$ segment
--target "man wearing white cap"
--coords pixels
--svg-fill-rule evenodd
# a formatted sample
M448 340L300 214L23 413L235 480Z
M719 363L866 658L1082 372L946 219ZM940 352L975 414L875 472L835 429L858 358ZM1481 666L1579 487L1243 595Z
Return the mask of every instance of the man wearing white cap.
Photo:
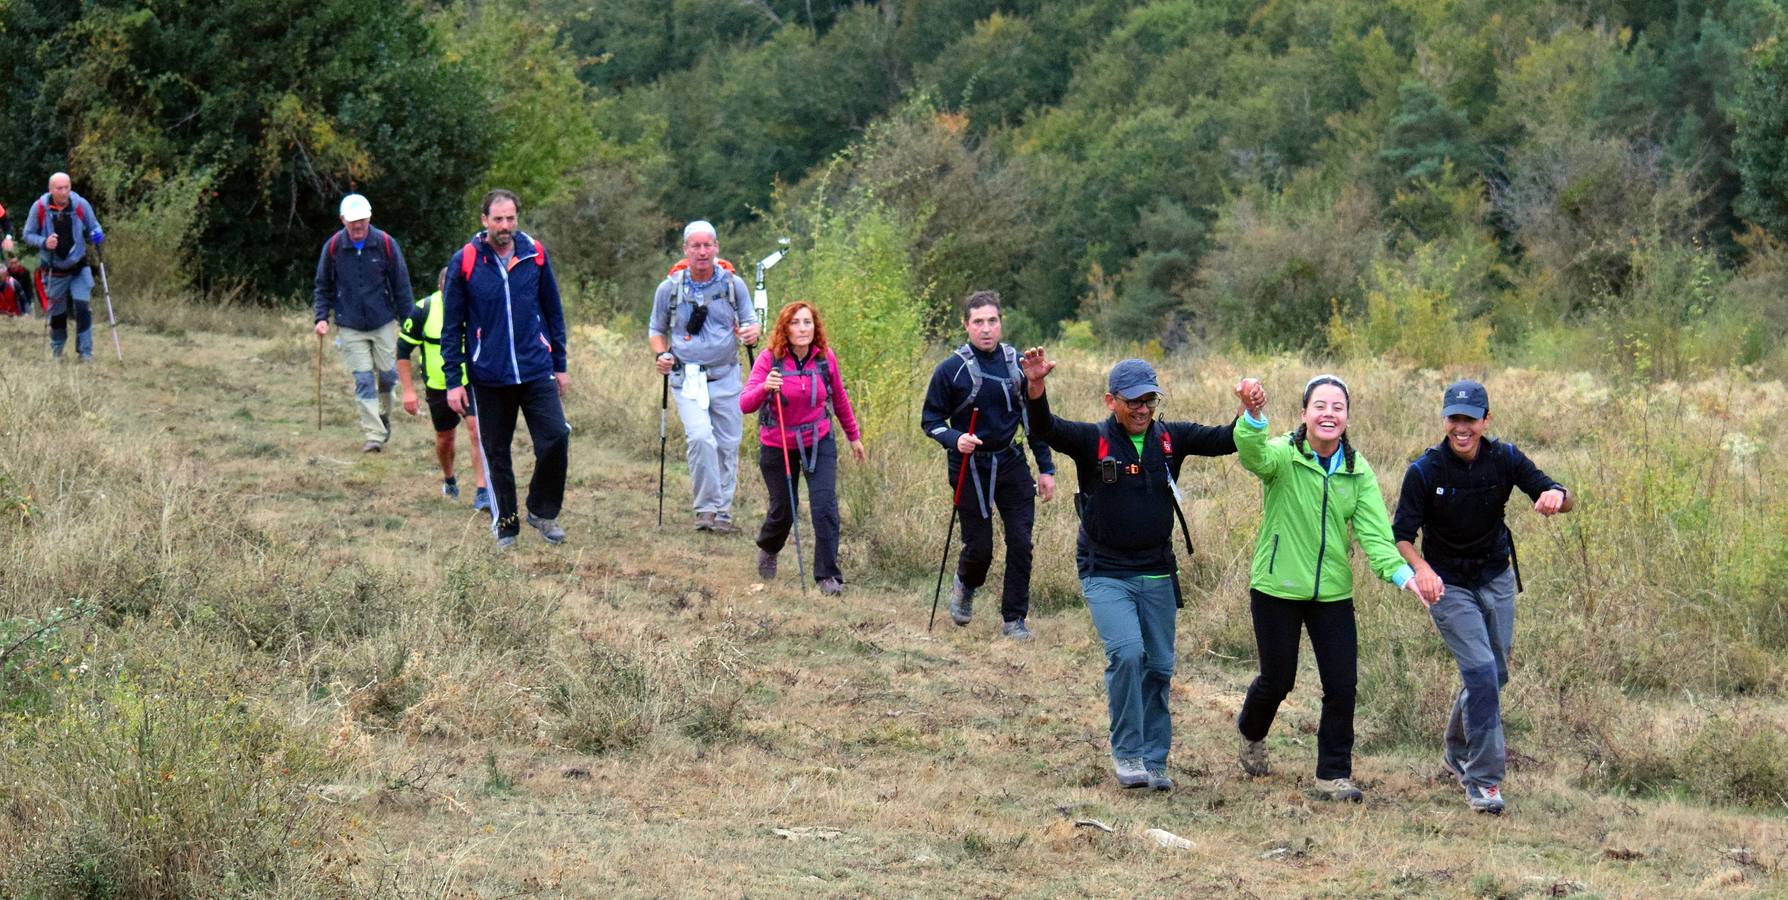
M713 224L697 219L684 229L684 258L657 287L649 326L649 340L658 374L667 376L686 438L697 530L728 534L738 531L732 516L743 415L739 400L742 388L739 343L756 344L760 329L745 282L718 255L717 235Z
M389 435L389 425L396 382L395 355L398 321L414 302L405 260L396 239L370 225L371 205L363 195L349 194L342 199L339 210L343 228L331 236L322 248L315 274L314 309L316 335L327 335L331 311L335 315L342 360L354 378L354 389L364 441L362 452L380 452Z

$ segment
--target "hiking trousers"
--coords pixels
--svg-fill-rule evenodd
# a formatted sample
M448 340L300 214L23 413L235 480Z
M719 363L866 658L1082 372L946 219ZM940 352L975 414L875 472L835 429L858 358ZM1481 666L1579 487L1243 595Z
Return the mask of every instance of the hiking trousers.
M1250 590L1251 610L1259 658L1259 673L1248 688L1237 721L1238 731L1250 741L1265 740L1280 704L1294 686L1302 631L1308 631L1321 683L1322 695L1317 741L1316 777L1323 779L1351 777L1357 674L1357 632L1352 599L1331 601L1287 600Z
M343 363L354 379L354 390L359 422L364 440L384 444L389 438L389 420L393 405L393 393L396 383L395 354L398 324L393 320L375 330L363 331L338 325L338 342Z
M1445 753L1457 764L1465 785L1499 786L1505 773L1506 753L1500 708L1500 691L1509 679L1508 660L1514 632L1516 585L1513 569L1508 569L1478 587L1468 588L1448 583L1441 598L1429 609L1438 631L1457 662L1462 681L1445 730Z
M812 473L804 471L799 451L791 447L788 452L788 461L796 486L795 499L799 503L799 482L806 479L812 524L813 565L811 575L816 582L829 577L844 580L836 560L841 527L836 488L837 448L833 434L829 433L805 454L814 465ZM785 476L783 449L760 444L759 467L767 490L768 510L756 540L756 545L766 553L777 554L785 546L798 509L790 505L789 478Z
M1145 763L1165 767L1171 744L1172 732L1169 704L1171 680L1175 664L1176 603L1172 576L1141 576L1121 577L1087 576L1080 579L1088 609L1107 656L1104 674L1110 718L1110 746L1113 759L1143 759Z
M671 395L686 438L686 457L694 494L694 510L698 513L714 513L719 519L730 521L736 488L743 415L739 400L742 389L740 370L735 357L726 367L703 371L702 376L707 378L708 405L705 409L682 391L686 367L673 368L670 378Z
M992 490L992 506L998 513L1004 529L1005 563L1001 603L1002 620L1008 622L1024 618L1028 615L1032 557L1032 534L1035 516L1035 482L1021 450L1010 448L999 452L1005 454L995 474L985 454L975 454L971 465L976 467L982 483ZM961 524L962 546L956 572L964 585L971 588L980 588L987 579L993 556L993 521L991 515L984 514L972 484L965 484L958 507ZM951 471L953 489L956 473Z
M50 345L53 357L63 356L67 338L68 306L72 305L76 328L76 338L77 352L82 359L90 359L93 352L91 329L92 322L90 301L84 300L73 300L63 305L63 312L50 316Z
M492 503L493 533L498 537L518 535L520 528L511 446L514 436L518 414L525 418L534 451L535 464L529 487L527 510L541 519L556 519L561 511L567 475L570 426L565 419L556 379L550 376L516 385L491 386L474 384L471 389Z

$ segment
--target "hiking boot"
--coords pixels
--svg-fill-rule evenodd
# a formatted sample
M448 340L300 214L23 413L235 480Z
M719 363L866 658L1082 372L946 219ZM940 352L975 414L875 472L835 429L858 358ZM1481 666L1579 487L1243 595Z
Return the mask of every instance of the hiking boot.
M527 524L537 529L546 541L553 544L563 543L566 537L564 530L560 527L555 518L542 518L529 513L526 518Z
M362 449L362 453L378 453L382 452L382 443L378 441L373 441L369 440L364 443Z
M1443 768L1455 781L1463 786L1464 782L1462 771L1462 766L1447 752L1443 750L1443 754L1441 760L1441 764Z
M1148 787L1151 783L1150 774L1146 768L1142 759L1138 758L1130 759L1114 759L1114 769L1119 785L1125 789Z
M1022 642L1031 640L1033 635L1026 625L1025 620L1021 618L1003 623L1001 631L1002 635L1013 640Z
M694 528L698 531L712 531L716 523L716 514L712 512L698 512L695 517Z
M492 504L488 488L486 487L477 487L475 493L473 507L476 510L483 510L487 511L491 509Z
M957 576L953 582L952 599L949 610L952 621L959 626L967 626L971 621L973 609L973 597L976 589L966 586Z
M1465 789L1468 804L1475 811L1492 815L1501 815L1505 809L1505 802L1502 796L1498 785L1468 785Z
M1315 786L1317 793L1327 800L1336 801L1360 802L1364 799L1362 791L1346 776L1333 779L1315 779Z
M1145 768L1149 777L1148 787L1153 790L1164 792L1174 790L1175 784L1167 773L1164 765L1147 764Z
M455 478L450 477L443 480L441 491L444 498L451 500L457 500L459 496L459 490Z
M713 533L720 534L732 534L738 532L739 528L730 517L716 516L710 529Z
M838 596L842 595L844 587L841 579L834 577L828 577L819 580L818 585L820 591L822 595L833 596Z
M1238 733L1238 761L1246 774L1255 777L1267 776L1270 771L1268 752L1263 741L1252 741Z
M497 549L510 549L514 547L517 539L517 535L498 535L495 540Z
M778 555L759 548L757 558L757 571L760 577L767 581L775 578L778 570Z

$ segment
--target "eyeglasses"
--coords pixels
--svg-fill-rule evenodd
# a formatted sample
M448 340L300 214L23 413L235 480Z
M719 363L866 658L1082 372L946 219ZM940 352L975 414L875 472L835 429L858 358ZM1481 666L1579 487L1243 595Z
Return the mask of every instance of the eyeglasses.
M1146 397L1132 400L1132 399L1119 397L1118 399L1131 409L1137 409L1146 408L1150 410L1157 409L1161 403L1161 399L1159 395L1148 395Z

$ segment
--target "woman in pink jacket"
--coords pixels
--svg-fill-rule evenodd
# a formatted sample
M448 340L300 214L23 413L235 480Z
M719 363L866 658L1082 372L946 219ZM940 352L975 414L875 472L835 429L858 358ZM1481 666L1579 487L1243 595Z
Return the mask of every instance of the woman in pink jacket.
M768 350L758 356L739 402L744 413L759 412L760 468L769 498L769 509L757 537L759 574L767 580L776 576L778 555L786 541L796 512L791 506L791 491L784 464L797 480L806 477L815 539L814 576L823 594L840 595L844 581L836 561L840 527L836 488L837 450L831 427L831 417L835 413L857 461L867 458L857 423L844 388L837 359L828 346L816 307L805 301L795 301L781 309L771 333ZM776 396L781 396L780 423Z

